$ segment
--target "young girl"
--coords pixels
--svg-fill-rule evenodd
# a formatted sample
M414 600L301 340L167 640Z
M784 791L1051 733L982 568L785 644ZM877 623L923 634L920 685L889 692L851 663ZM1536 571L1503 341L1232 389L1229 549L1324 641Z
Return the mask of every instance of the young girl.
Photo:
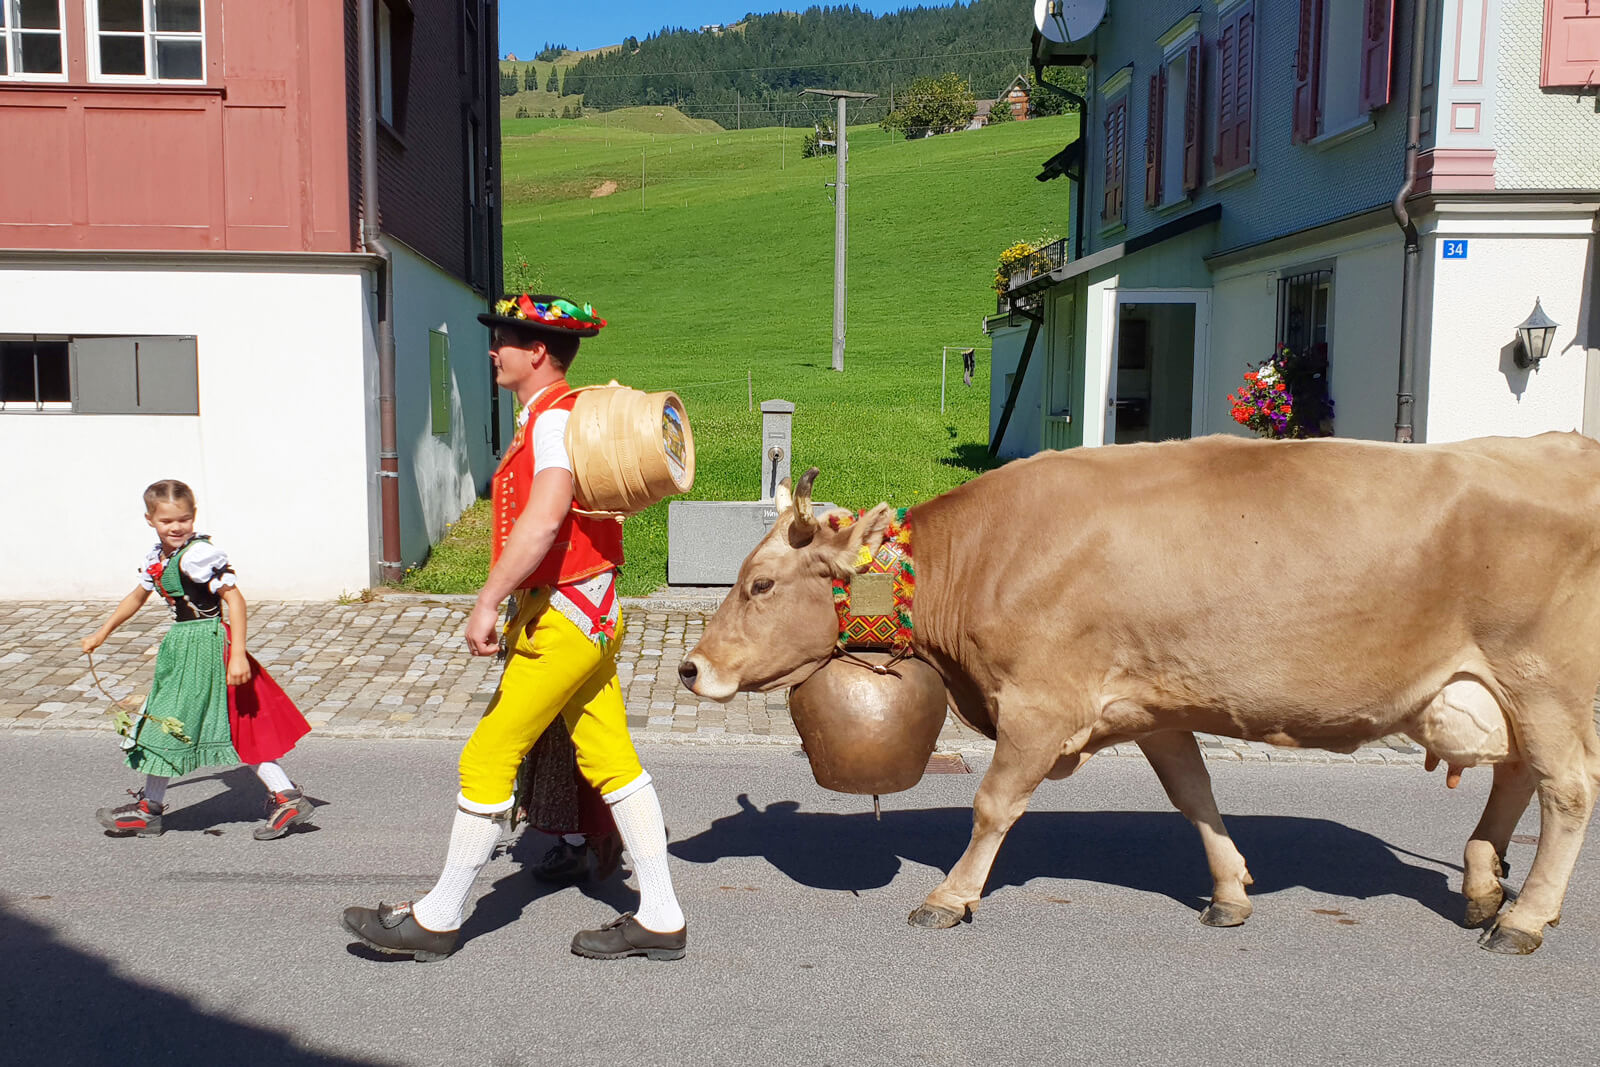
M312 815L313 807L276 762L310 727L296 707L246 650L246 607L226 555L194 530L196 503L191 488L179 480L162 480L145 489L146 519L160 539L140 567L140 584L124 598L101 628L80 642L85 653L90 653L143 605L151 592L158 592L172 608L175 621L160 645L152 688L123 745L128 767L146 772L146 782L131 804L97 810L98 821L110 831L143 837L161 835L165 793L169 779L203 767L250 763L270 794L268 820L252 835L258 840L273 840ZM176 719L182 731L165 728L168 719ZM222 605L227 604L230 627L222 622Z

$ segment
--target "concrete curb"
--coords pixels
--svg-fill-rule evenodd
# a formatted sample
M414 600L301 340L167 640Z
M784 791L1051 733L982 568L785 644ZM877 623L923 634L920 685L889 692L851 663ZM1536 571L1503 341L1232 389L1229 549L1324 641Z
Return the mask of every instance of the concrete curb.
M1421 766L1423 755L1376 747L1362 748L1352 755L1312 749L1283 749L1237 745L1201 745L1202 757L1212 762L1347 764L1367 766ZM635 744L641 747L754 748L785 748L801 752L799 737L782 735L673 733L641 731L634 734ZM467 729L420 727L397 724L390 728L364 729L317 726L309 737L344 741L351 740L401 741L406 740L465 741L472 731ZM0 725L0 734L64 734L115 737L112 725L94 726L68 721L29 720ZM985 739L971 740L940 740L935 747L938 753L993 757L994 743ZM1144 758L1136 745L1118 745L1095 754L1094 758Z

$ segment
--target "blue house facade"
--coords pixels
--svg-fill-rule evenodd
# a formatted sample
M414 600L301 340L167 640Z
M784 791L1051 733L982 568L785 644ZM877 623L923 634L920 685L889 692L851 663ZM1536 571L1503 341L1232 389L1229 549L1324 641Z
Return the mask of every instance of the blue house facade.
M991 437L1005 425L999 454L1247 431L1232 420L1228 398L1246 370L1282 345L1326 355L1338 436L1435 441L1560 429L1600 430L1600 288L1595 257L1600 203L1600 7L1557 0L1198 0L1111 0L1105 18L1082 39L1060 44L1033 34L1035 65L1086 67L1081 156L1065 168L1073 185L1071 233L1036 269L1014 277L988 327L995 343ZM1558 325L1548 359L1521 367L1515 331L1537 302Z

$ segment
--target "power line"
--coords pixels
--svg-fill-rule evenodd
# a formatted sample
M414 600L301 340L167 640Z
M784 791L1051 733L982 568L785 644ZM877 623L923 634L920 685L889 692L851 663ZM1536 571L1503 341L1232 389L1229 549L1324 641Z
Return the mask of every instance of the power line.
M688 76L715 73L747 73L778 70L805 70L852 66L869 66L887 63L916 62L927 60L990 55L1021 54L1025 51L1020 48L944 53L917 56L884 58L854 61L841 61L760 66L743 68L708 68L693 70L657 72L639 72L623 74L581 74L580 78L622 78Z

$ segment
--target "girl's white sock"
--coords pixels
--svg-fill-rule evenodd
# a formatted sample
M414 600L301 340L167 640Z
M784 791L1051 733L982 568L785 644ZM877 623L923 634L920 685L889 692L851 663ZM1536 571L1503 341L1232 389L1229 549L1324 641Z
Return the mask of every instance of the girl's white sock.
M605 796L638 878L641 901L634 918L644 927L659 933L670 933L684 928L685 920L675 896L667 864L665 827L659 801L647 771L637 779Z
M275 794L285 792L294 788L292 781L277 763L268 761L253 765L253 770L269 791Z
M426 929L439 932L459 929L464 916L466 901L477 875L488 862L499 839L500 827L489 815L471 813L457 808L445 866L435 886L426 896L414 903L412 912L416 921Z
M152 805L163 805L168 784L170 779L165 776L147 775L144 791L145 799Z

